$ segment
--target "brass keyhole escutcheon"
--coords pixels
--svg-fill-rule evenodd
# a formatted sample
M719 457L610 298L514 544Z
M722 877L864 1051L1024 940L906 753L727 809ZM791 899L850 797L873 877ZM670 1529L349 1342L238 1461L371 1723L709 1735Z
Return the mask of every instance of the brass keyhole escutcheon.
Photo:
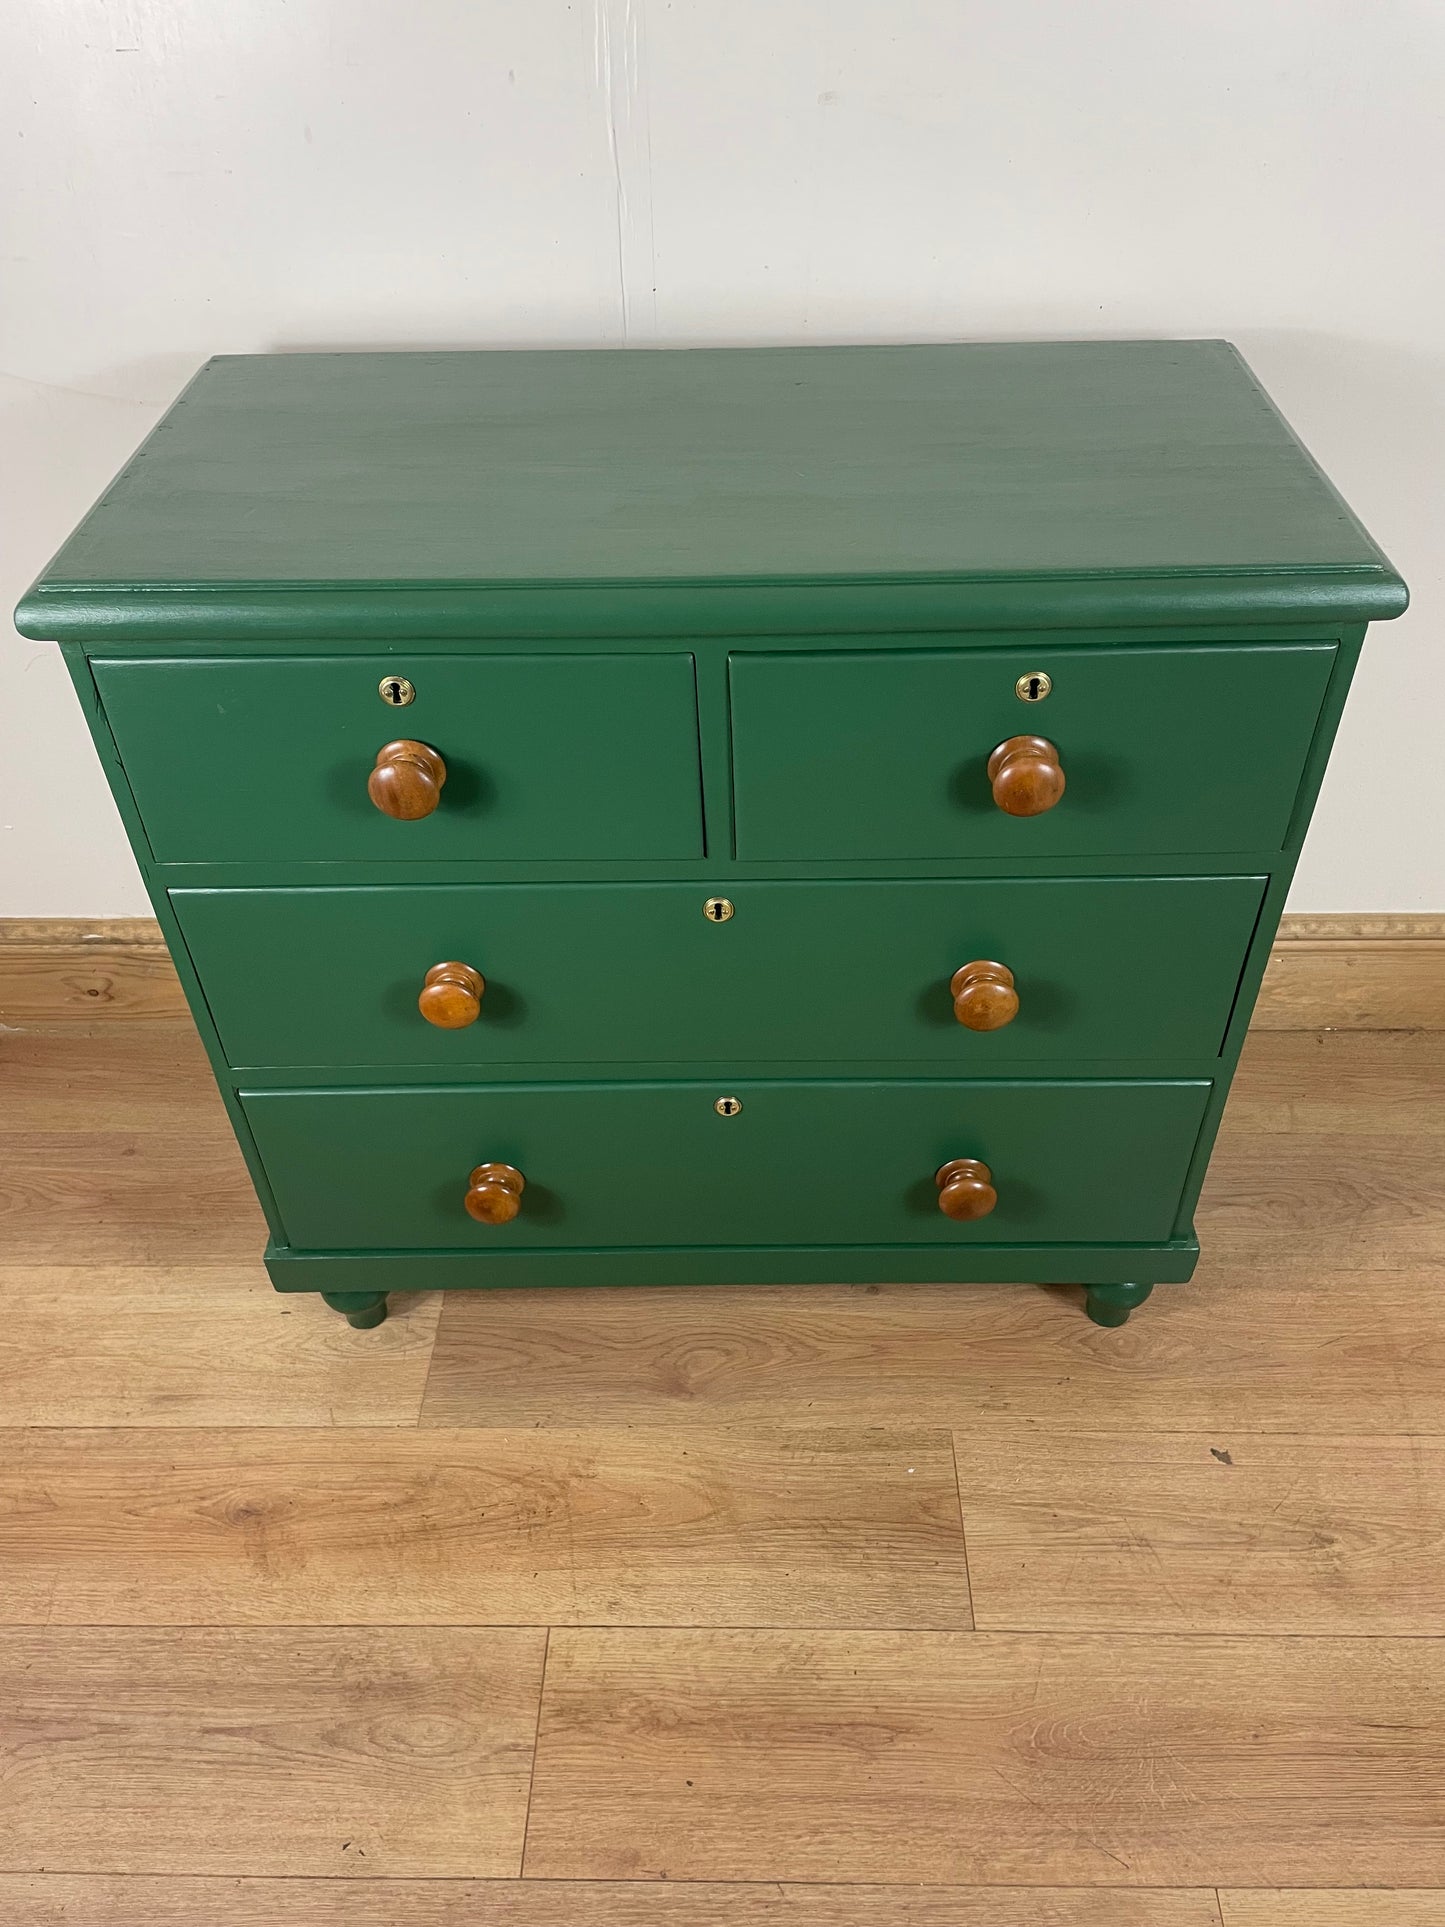
M1030 703L1042 701L1050 694L1052 687L1051 677L1045 672L1028 672L1019 677L1015 685L1015 693L1019 700Z
M735 913L735 907L731 900L723 897L711 897L706 899L702 909L706 919L714 923L724 922L732 918Z
M722 1096L715 1101L714 1108L717 1114L724 1117L733 1117L739 1114L743 1108L741 1100L735 1096Z
M378 693L382 701L390 707L399 708L411 704L415 697L414 685L405 677L390 675L383 678L378 685Z

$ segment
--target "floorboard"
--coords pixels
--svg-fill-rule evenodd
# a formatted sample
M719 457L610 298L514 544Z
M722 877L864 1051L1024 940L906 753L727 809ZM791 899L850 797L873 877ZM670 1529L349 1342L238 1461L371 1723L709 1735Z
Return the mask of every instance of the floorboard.
M1225 1927L1445 1927L1445 1890L1415 1890L1331 1891L1309 1889L1290 1891L1229 1891L1219 1896Z
M958 1465L977 1625L990 1629L1124 1632L1445 1634L1445 1437L1222 1434L1215 1443L1193 1434L1126 1431L1068 1433L1006 1423L957 1437Z
M1174 1430L1218 1440L1230 1431L1445 1432L1445 1267L1373 1272L1330 1270L1326 1250L1312 1274L1287 1277L1205 1256L1191 1285L1162 1287L1125 1328L1105 1331L1086 1320L1076 1288L926 1285L516 1291L450 1294L445 1301L423 1413L426 1426L704 1423L941 1424L969 1434L1009 1418L1045 1427Z
M1435 1640L1199 1638L1066 1635L579 1631L552 1633L524 1868L531 1877L808 1880L1066 1885L1445 1885L1445 1647Z
M1206 1891L1048 1889L688 1883L416 1880L211 1880L0 1875L0 1917L8 1927L469 1927L1221 1927L1214 1894ZM1424 1917L1406 1916L1398 1927L1424 1927Z
M504 1876L520 1871L545 1634L538 1629L408 1629L343 1630L13 1629L0 1632L0 1870L7 1872L323 1875Z
M235 1625L634 1624L969 1627L967 1571L949 1434L941 1432L747 1430L715 1434L364 1430L51 1431L22 1434L0 1466L0 1532L6 1552L0 1619L8 1623Z
M96 1263L42 1266L0 1263L5 1300L3 1341L0 1345L0 1427L413 1426L420 1410L441 1306L440 1296L392 1295L387 1322L362 1337L311 1294L277 1294L253 1251L248 1260L227 1265L173 1263L142 1267Z

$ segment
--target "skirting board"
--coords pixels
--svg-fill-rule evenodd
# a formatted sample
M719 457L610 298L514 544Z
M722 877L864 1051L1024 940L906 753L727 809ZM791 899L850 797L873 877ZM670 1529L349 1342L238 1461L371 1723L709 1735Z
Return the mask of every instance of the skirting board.
M1256 1030L1324 1030L1445 1029L1445 914L1393 916L1319 915L1286 916L1274 945L1252 1024ZM0 1027L19 1028L101 1020L172 1021L186 1017L186 1006L157 925L150 919L72 920L0 918Z

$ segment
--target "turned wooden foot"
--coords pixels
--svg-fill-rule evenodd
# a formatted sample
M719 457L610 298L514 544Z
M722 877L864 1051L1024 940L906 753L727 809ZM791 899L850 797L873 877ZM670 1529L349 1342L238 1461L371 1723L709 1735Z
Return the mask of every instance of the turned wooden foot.
M1119 1327L1126 1323L1132 1311L1147 1299L1154 1288L1152 1284L1120 1283L1090 1286L1086 1288L1086 1309L1090 1320L1103 1327Z
M346 1316L348 1324L357 1329L368 1329L379 1325L386 1318L387 1300L385 1292L366 1293L321 1293L323 1301L330 1307Z

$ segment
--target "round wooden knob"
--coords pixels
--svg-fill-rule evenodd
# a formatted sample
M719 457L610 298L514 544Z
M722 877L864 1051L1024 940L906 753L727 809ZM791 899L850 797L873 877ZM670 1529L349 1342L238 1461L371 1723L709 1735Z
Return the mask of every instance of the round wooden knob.
M478 1019L486 982L480 973L463 962L443 962L428 969L418 1000L418 1009L425 1020L436 1027L450 1030L467 1027Z
M996 746L989 759L987 771L995 803L1004 812L1013 816L1035 816L1055 807L1065 791L1065 779L1056 747L1045 738L1020 734Z
M1007 966L994 962L979 960L963 965L953 976L950 987L954 1000L954 1011L958 1022L971 1030L982 1032L997 1030L1012 1022L1020 1007L1013 974Z
M413 739L399 739L388 743L379 750L367 784L369 797L377 808L393 819L408 821L426 817L436 810L446 778L446 766L440 754L427 745Z
M956 1221L973 1221L989 1215L997 1205L997 1194L992 1184L990 1168L978 1159L964 1158L950 1161L938 1170L935 1180L939 1190L939 1207L943 1214Z
M471 1172L464 1202L468 1214L479 1222L492 1225L503 1224L517 1218L526 1181L521 1172L504 1163L484 1163Z

